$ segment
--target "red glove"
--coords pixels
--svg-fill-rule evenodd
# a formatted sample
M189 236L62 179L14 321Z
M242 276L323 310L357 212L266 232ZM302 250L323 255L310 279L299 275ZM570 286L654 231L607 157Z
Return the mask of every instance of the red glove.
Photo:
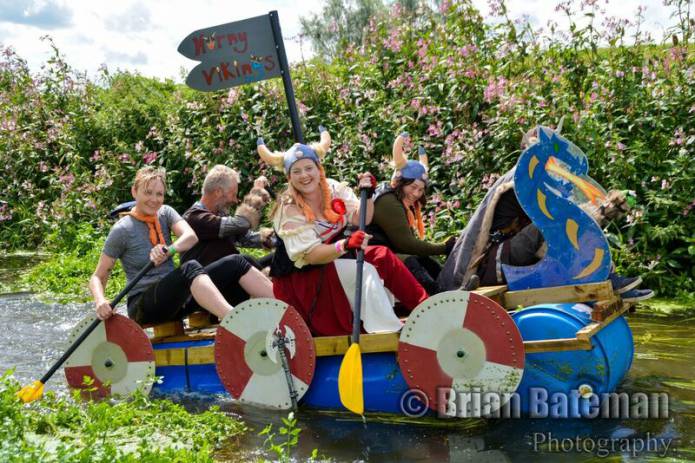
M350 250L354 249L357 250L361 249L361 247L365 239L365 231L356 231L346 240L345 247L346 250Z
M375 176L368 172L367 172L360 174L358 177L358 185L361 187L366 187L368 186L363 184L363 180L365 177L369 179L369 188L374 189L377 187L377 180Z

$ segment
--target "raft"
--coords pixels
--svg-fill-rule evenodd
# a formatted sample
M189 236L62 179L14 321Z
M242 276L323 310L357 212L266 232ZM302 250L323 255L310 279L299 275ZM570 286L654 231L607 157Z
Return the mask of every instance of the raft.
M514 173L514 189L520 204L546 239L547 251L538 263L524 268L501 265L509 286L482 287L474 291L449 291L429 297L408 315L400 332L360 335L363 370L364 412L420 416L433 414L443 417L489 416L515 403L521 413L528 413L531 394L539 389L548 394L576 394L586 403L595 395L615 391L630 369L634 351L632 335L624 316L632 307L613 292L609 276L611 262L609 246L601 229L580 205L596 206L606 192L587 175L588 163L585 155L573 144L548 128L538 127L539 141L522 152ZM192 393L229 395L240 402L281 410L299 406L324 410L344 410L338 391L338 371L351 341L349 336L313 337L296 309L276 299L252 299L242 303L218 325L211 324L208 313L193 313L187 320L142 328L123 316L115 316L103 323L65 363L69 386L103 396L114 392L127 393L138 387L163 395ZM94 316L80 323L72 334L75 339ZM496 396L496 401L481 403L473 400L480 396ZM81 380L86 375L95 379L86 387ZM159 381L152 380L152 370Z
M633 353L632 337L624 316L631 306L613 295L611 284L607 281L602 283L509 292L505 286L485 287L473 292L512 311L511 316L522 337L525 368L516 391L520 394L523 414L528 411L526 392L532 387L547 389L550 394L590 386L596 394L615 390L629 370ZM215 325L206 326L207 316L195 313L186 324L175 322L153 327L152 343L156 367L155 375L163 379L154 385L154 392L161 395L196 393L201 394L228 394L217 372L215 362ZM369 413L423 414L422 404L403 403L411 389L398 363L399 333L363 334L360 343L363 355L365 411ZM316 364L313 379L300 404L305 407L323 410L344 410L339 398L337 381L339 367L350 342L348 335L311 338L316 355Z

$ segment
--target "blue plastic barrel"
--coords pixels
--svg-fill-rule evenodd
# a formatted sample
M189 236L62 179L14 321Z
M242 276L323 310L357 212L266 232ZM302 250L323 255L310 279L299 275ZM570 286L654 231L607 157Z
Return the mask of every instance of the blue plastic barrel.
M362 353L363 382L364 394L364 407L366 412L376 412L402 414L400 402L403 396L409 389L402 375L394 353ZM339 399L338 384L338 373L344 356L335 356L317 357L316 368L312 383L301 403L311 408L326 410L346 410Z
M582 350L526 354L525 371L517 391L520 396L522 413L529 413L530 400L541 397L539 389L531 390L531 388L544 388L550 398L555 393L562 393L570 397L582 386L589 385L597 395L614 392L627 373L631 365L634 353L634 347L632 333L625 319L621 316L610 323L591 338L592 350ZM592 322L590 317L591 308L585 304L571 303L562 304L542 304L526 308L511 314L524 341L569 338L575 338L576 332Z

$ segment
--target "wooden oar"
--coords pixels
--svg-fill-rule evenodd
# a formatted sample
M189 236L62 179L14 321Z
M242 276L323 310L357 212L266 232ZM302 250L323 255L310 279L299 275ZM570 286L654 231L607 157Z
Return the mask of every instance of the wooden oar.
M20 391L17 392L17 396L25 403L29 403L39 399L42 397L45 384L52 376L72 354L99 324L102 320L97 317L85 330L40 380L35 381L31 384L23 387ZM142 277L154 267L154 263L150 261L126 286L110 303L111 307L115 307L120 301L133 287Z
M363 381L361 354L359 343L361 324L362 281L364 260L364 251L360 248L357 252L356 267L356 283L353 318L353 330L351 340L351 344L346 353L340 367L338 381L340 400L347 409L362 416L364 412ZM359 231L365 231L368 189L361 189L360 197Z

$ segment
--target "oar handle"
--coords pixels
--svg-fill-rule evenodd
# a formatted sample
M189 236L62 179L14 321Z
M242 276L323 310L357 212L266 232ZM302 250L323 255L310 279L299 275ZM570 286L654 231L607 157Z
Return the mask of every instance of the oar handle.
M66 351L41 379L41 383L45 384L52 376L72 354L91 333L99 324L102 320L98 318L92 322ZM154 264L151 260L117 295L110 303L111 307L115 307L121 300L135 285L142 277L154 267Z
M364 252L361 248L357 250L356 265L356 278L355 301L355 305L353 321L352 343L358 343L359 339L361 324L361 315L362 283L364 260ZM360 193L359 229L359 230L364 232L366 225L366 217L368 194L369 188L361 188Z

